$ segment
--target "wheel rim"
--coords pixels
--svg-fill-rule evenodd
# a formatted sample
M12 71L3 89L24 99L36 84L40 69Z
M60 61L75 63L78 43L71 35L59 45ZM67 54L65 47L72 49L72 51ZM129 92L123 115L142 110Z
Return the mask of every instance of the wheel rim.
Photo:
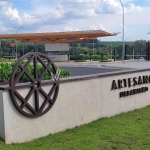
M10 95L13 103L19 112L20 112L26 116L31 117L38 117L46 113L51 109L55 102L57 98L59 90L59 78L56 78L57 70L55 65L48 56L42 53L36 52L34 53L29 53L20 58L13 68L10 78L10 83L9 81L10 89ZM18 84L23 77L24 77L28 78L29 82L20 84ZM45 82L41 79L46 76L48 73L49 75L52 79ZM28 89L28 92L27 92L24 97L19 91L21 89ZM47 85L51 86L51 89L47 92L43 89L43 85ZM29 72L29 69L28 69L31 64L33 64L33 70L34 74L32 76ZM38 66L38 64L41 64L43 70L39 73ZM43 99L41 103L40 99L40 97L41 95ZM27 59L28 59L26 63L24 65L23 62ZM32 106L31 104L31 100L29 99L32 99ZM46 60L46 64L45 62L44 60Z

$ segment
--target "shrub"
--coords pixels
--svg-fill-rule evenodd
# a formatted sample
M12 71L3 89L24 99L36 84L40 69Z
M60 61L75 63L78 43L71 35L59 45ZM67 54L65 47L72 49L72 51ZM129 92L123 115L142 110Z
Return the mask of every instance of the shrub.
M90 59L90 55L84 55L84 60L89 60Z
M80 55L82 54L78 55L77 59L76 56L77 55L70 55L70 60L72 60L76 61L76 58L78 61L81 61L90 59L90 56L86 55Z
M0 62L13 62L15 60L13 59L0 58Z
M76 56L74 55L70 55L70 60L76 60Z
M59 67L56 68L59 69L61 71L60 74L60 78L69 77L71 76L71 72L68 70L63 69Z
M0 82L4 82L8 81L11 73L12 67L9 63L0 63Z
M0 82L5 82L9 81L11 72L12 72L12 69L16 62L12 62L14 63L0 63ZM66 76L68 77L71 76L71 72L67 70L65 70L59 67L56 68L60 70L60 75L61 77ZM27 70L28 74L32 77L34 77L34 69L33 65L28 65ZM42 65L38 65L37 69L38 77L40 77L40 76L44 70L44 67ZM50 73L46 72L44 76L43 75L42 80L47 80L52 79L52 75ZM28 82L30 81L29 77L25 74L23 74L22 78L21 76L21 81L24 82ZM16 72L16 75L15 76L21 72L21 69L18 68ZM54 72L52 67L51 69L50 67L50 69L52 73ZM25 65L25 61L24 63L23 61L22 66Z
M111 56L105 55L103 57L104 60L108 60L110 57Z
M84 55L82 56L78 55L78 61L90 60L90 55L86 54L88 55ZM91 59L94 61L100 61L101 59L101 55L91 55ZM108 55L103 55L103 60L108 61L108 59L111 57ZM76 62L76 55L70 55L70 60L75 60Z
M99 55L91 55L91 58L95 60L98 59L96 60L100 60L101 56Z

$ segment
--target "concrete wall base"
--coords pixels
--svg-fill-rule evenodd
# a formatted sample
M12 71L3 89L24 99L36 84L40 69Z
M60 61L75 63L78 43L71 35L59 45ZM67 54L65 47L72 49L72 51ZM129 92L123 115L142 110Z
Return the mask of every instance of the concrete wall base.
M9 95L9 91L5 90L0 90L0 137L5 140L6 144L27 142L37 138L45 136L51 133L59 132L78 126L88 123L103 117L110 117L121 113L130 111L150 105L150 85L149 83L128 87L129 86L114 90L111 90L113 80L118 81L119 80L131 78L136 77L147 75L149 75L149 71L140 71L126 74L122 73L122 75L118 74L112 76L110 72L108 76L96 77L96 76L82 80L74 81L74 80L64 83L60 83L60 90L56 102L50 111L44 115L40 117L36 118L29 118L21 114L14 106ZM139 88L143 87L148 87L149 90L145 92L119 98L119 93L121 92ZM42 88L46 91L50 86L45 86ZM25 89L19 91L25 93Z

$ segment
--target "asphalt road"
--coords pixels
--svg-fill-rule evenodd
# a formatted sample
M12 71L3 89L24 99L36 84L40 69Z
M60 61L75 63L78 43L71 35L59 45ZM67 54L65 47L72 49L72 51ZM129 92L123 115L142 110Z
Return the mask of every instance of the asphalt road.
M102 68L98 68L84 67L73 67L61 66L61 68L66 69L70 71L71 71L73 77L74 76L78 76L87 75L96 74L108 72L118 71L120 69L114 69Z

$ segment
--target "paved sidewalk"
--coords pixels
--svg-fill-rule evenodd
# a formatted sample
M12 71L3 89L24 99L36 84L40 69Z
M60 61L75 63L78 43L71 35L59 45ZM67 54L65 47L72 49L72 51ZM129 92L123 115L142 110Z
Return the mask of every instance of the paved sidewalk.
M150 63L149 61L141 60L129 60L131 61L127 61L121 62L123 61L113 62L105 62L93 61L89 62L91 61L85 62L72 62L74 61L66 62L55 62L56 65L61 66L65 66L80 67L84 67L88 66L86 67L99 68L111 68L126 69L143 69L150 68Z
M118 68L123 68L138 69L145 69L150 68L150 62L149 61L141 60L135 60L133 61L129 61L119 62L105 63L102 64L103 67L107 67Z

